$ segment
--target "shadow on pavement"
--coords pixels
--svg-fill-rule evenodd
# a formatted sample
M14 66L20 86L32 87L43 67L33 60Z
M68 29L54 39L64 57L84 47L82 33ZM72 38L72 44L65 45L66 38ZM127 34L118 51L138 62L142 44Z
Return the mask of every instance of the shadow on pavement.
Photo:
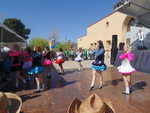
M42 95L37 94L39 95L32 95L28 94L30 95L22 95L20 96L23 102L27 101L27 100L36 98Z
M145 86L146 88L147 84L145 81L141 81L136 83L132 86L132 91L141 90L143 90Z
M65 71L65 75L63 76L70 74L77 72L79 72L79 70L77 69L68 69L66 70Z

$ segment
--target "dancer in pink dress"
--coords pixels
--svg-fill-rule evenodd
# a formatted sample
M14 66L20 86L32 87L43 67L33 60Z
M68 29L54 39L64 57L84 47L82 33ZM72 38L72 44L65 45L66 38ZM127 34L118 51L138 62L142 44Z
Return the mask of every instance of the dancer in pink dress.
M120 66L118 67L118 71L123 75L123 79L125 84L125 91L123 91L123 94L129 95L131 92L131 88L130 90L131 86L131 74L136 70L131 66L130 61L134 60L134 54L128 49L126 49L125 53L120 55L119 57L122 61Z

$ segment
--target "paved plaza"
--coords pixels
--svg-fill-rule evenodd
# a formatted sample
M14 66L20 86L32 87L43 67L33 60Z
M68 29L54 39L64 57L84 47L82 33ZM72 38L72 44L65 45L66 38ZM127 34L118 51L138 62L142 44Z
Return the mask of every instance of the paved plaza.
M96 89L90 92L89 93L89 88L91 80L91 70L89 69L88 68L91 61L86 61L83 63L86 68L85 70L79 71L77 70L78 66L76 62L70 61L64 62L65 72L66 70L65 75L58 75L54 70L53 72L51 82L51 87L49 90L42 92L38 93L34 93L34 89L18 91L17 94L22 97L23 103L22 112L27 113L67 113L68 108L74 98L78 98L82 100L83 99L94 93L98 94L101 97L105 100L109 102L113 103L114 108L116 109L116 113L133 113L133 111L136 111L136 113L148 113L149 109L148 105L150 105L150 101L148 97L150 96L149 92L150 86L148 85L149 77L147 74L142 73L138 72L134 73L133 78L133 84L136 88L134 92L130 96L126 96L121 93L124 87L124 85L123 81L115 68L110 68L106 71L103 74L105 83L104 84L104 88L102 89ZM98 81L97 79L96 85L98 85ZM117 106L122 105L124 106L119 107ZM139 109L134 109L137 108Z

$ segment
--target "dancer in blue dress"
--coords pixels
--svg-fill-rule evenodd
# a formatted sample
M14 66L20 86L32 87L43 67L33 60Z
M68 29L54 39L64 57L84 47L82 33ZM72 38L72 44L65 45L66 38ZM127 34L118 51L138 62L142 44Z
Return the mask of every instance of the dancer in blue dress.
M100 82L99 88L101 89L103 85L103 79L102 72L106 70L106 65L104 63L104 58L105 50L103 44L103 43L101 40L97 42L96 45L96 49L94 53L95 55L95 59L93 63L92 61L92 66L91 67L93 71L92 78L91 87L90 85L90 90L94 89L94 86L96 77L96 73L99 74L100 79L99 83Z
M35 49L37 50L35 52L34 50L33 57L33 68L32 69L28 71L28 74L32 76L35 76L35 78L37 86L36 92L38 92L44 90L44 76L43 78L44 72L44 67L42 65L42 59L41 48L39 47ZM41 87L42 85L42 89Z

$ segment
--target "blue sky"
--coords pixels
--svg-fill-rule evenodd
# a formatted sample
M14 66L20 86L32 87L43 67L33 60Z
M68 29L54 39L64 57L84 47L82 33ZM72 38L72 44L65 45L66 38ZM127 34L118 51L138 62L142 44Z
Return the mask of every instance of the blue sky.
M76 41L77 38L86 34L86 29L89 25L94 23L107 15L112 12L112 10L113 4L118 0L0 0L1 7L0 8L0 21L4 20L6 18L16 18L21 19L24 24L29 28L31 29L31 31L30 38L37 37L48 38L46 37L50 36L51 32L56 31L59 33L60 40L68 39L69 40Z

